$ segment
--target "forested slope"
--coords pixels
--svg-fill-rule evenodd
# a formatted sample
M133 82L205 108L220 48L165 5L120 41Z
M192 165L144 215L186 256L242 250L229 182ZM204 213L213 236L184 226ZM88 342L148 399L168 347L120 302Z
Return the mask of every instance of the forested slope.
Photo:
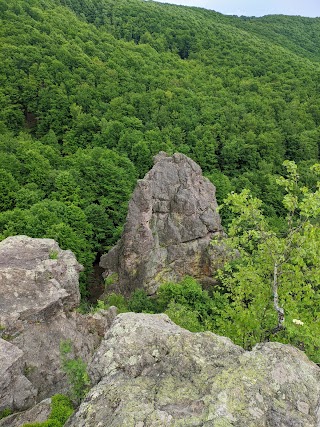
M319 47L320 39L320 18L309 18L298 16L293 16L289 17L280 15L274 15L260 18L246 18L237 20L236 25L256 34L260 37L263 36L272 43L280 45L286 48L290 51L305 58L309 58L315 61L320 61L320 55Z
M152 164L152 156L161 150L183 152L198 162L217 187L219 202L230 191L246 187L263 199L267 215L281 227L282 195L275 183L276 174L282 173L282 161L288 159L297 161L303 182L311 184L308 172L309 166L319 160L320 122L320 103L319 96L320 20L300 17L272 16L261 18L229 17L202 9L173 6L137 0L0 0L0 132L0 238L15 234L56 238L61 246L74 250L80 261L89 268L98 253L104 252L118 239L126 213L126 205L138 177L142 177Z

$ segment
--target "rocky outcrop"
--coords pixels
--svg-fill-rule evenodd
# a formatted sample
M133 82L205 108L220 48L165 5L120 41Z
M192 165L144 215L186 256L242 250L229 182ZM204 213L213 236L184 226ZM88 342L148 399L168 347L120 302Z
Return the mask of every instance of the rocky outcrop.
M6 328L6 335L15 335L24 330L28 323L41 322L51 317L59 310L69 311L79 305L80 297L78 282L79 274L82 268L71 251L62 251L53 239L35 239L24 236L15 236L6 239L0 243L0 324Z
M116 246L107 254L102 257L100 264L106 271L106 276L117 276L120 291L127 294L137 287L144 287L150 294L154 293L161 282L173 280L178 281L186 275L190 275L203 281L211 280L212 274L212 261L220 250L211 248L210 242L214 236L219 236L223 234L215 196L215 188L208 179L202 176L201 168L189 158L182 154L174 154L171 158L164 153L160 153L155 159L155 165L145 178L139 181L129 204L128 216L122 237Z
M250 353L232 343L229 339L210 333L191 333L173 324L167 316L126 313L118 316L95 355L90 367L92 381L95 385L78 410L67 423L65 427L163 427L167 426L246 427L314 427L320 426L320 369L301 352L293 347L277 343L258 344Z
M0 389L5 392L6 399L0 398L0 410L7 408L18 410L24 409L35 402L67 390L68 386L66 375L61 369L60 352L60 341L70 340L73 344L75 356L88 362L95 349L99 344L108 319L103 315L85 316L73 311L79 305L80 299L78 280L79 272L82 268L71 251L61 250L56 242L50 239L34 239L24 236L9 237L0 243L0 335L4 340L0 348L6 354L9 350L12 357L0 357Z
M0 421L0 427L20 427L27 423L39 423L43 422L47 420L51 412L52 407L51 406L51 399L49 398L44 400L30 409L25 411L21 412L8 416Z

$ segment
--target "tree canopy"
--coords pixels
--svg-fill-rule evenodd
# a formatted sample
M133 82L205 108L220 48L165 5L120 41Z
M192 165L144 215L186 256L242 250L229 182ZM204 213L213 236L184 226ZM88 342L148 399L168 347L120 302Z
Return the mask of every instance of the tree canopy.
M229 226L226 245L234 251L233 259L226 264L220 274L221 285L225 295L229 295L229 301L222 311L219 326L221 333L229 336L237 343L247 348L251 348L253 344L268 339L277 340L293 344L303 350L316 361L320 361L320 343L319 339L320 317L320 297L319 293L320 273L319 261L320 251L320 164L315 165L312 170L318 180L314 189L300 185L295 162L286 161L287 176L278 178L278 184L286 189L283 203L286 210L286 228L280 232L274 230L261 210L262 201L251 196L249 190L244 190L239 194L230 194L224 202L235 215Z

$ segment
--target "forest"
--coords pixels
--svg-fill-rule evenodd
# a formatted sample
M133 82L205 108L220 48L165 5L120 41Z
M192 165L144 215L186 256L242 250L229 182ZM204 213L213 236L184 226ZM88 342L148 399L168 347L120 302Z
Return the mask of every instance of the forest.
M93 263L119 239L126 216L128 201L137 181L151 168L153 156L162 150L168 153L181 152L195 160L216 187L218 203L222 204L229 193L250 190L251 197L259 199L270 230L284 235L287 230L287 209L283 202L286 192L285 186L278 185L279 177L286 174L285 160L295 162L301 186L316 191L317 177L309 168L319 162L320 140L320 19L288 16L245 17L227 16L199 8L175 6L140 0L0 0L0 234L0 240L18 234L56 239L62 248L72 250L85 268L80 282L84 298L89 294L88 283ZM240 214L226 204L221 216L226 227ZM320 213L310 215L318 222ZM313 349L310 354L319 354Z

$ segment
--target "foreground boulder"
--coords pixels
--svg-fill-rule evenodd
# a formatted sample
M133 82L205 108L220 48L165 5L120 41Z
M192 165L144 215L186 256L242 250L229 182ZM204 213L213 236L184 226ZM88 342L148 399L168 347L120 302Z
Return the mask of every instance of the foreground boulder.
M161 427L165 426L248 427L316 427L320 425L320 369L301 352L293 347L277 343L258 344L250 353L232 343L229 339L210 333L191 333L173 324L166 315L152 315L127 313L118 316L95 355L90 367L92 380L95 385L78 410L67 422L66 427Z
M213 260L220 256L218 248L213 248L209 245L213 237L223 235L220 218L217 212L217 205L215 195L215 187L207 178L203 177L201 169L194 161L182 154L174 154L171 158L164 153L160 153L155 159L155 165L145 178L139 181L129 204L127 219L123 234L117 245L107 254L102 257L100 264L106 271L106 276L116 277L120 292L128 294L138 287L144 287L149 294L153 294L161 282L170 281L178 281L188 274L204 282L212 280L213 266Z
M75 355L88 362L94 350L99 344L106 320L103 316L84 316L72 310L79 305L80 299L78 280L82 268L71 251L61 250L53 239L35 239L24 236L14 236L0 242L0 335L4 340L0 340L0 411L7 408L14 410L25 409L34 403L58 393L65 392L68 388L66 374L61 370L60 351L60 341L71 340ZM10 357L5 355L11 353Z
M7 329L6 334L14 335L24 330L29 322L40 322L51 316L60 309L68 311L78 306L80 301L80 296L78 283L79 273L82 268L71 251L62 251L53 239L35 239L24 236L14 236L6 239L0 243L0 324Z

